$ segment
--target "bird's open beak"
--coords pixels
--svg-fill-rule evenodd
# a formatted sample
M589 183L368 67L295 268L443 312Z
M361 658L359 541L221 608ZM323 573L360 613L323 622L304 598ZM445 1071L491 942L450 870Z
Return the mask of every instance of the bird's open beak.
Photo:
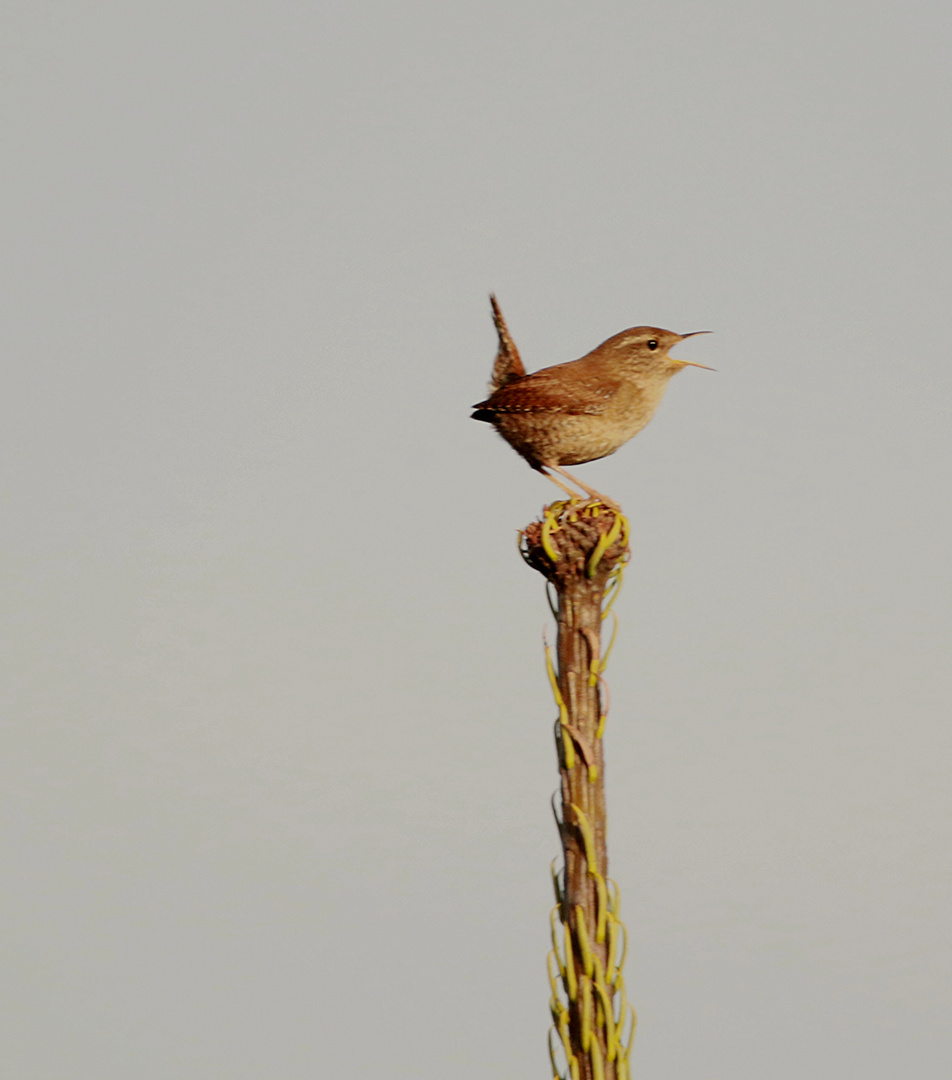
M716 369L696 362L686 361L672 357L668 357L673 361L684 366L693 366L707 370L715 371ZM713 332L709 331L698 331L682 335L680 340L684 340L690 337Z

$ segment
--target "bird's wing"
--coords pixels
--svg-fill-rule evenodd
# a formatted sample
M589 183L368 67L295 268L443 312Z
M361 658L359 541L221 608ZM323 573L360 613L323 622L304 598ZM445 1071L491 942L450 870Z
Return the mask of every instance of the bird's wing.
M494 392L520 378L525 377L525 370L518 351L510 335L501 311L494 295L490 295L490 299L492 307L493 317L499 340L499 346L492 372L489 388L490 392Z
M621 378L600 377L584 378L581 372L568 383L550 368L531 374L499 388L485 401L474 407L489 413L547 412L568 415L597 415L603 412L623 381Z

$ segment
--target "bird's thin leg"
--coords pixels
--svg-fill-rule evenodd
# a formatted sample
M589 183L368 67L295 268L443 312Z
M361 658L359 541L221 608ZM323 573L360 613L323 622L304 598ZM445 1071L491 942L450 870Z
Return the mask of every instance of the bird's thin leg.
M557 472L575 484L585 492L590 498L595 499L601 502L612 509L621 512L621 508L615 501L593 488L587 485L572 474L560 466L549 463L546 463L546 468L553 470ZM550 479L559 484L560 487L564 487L555 477L549 476Z
M539 467L538 471L544 476L559 487L564 492L569 495L571 501L577 501L579 497L578 493L570 488L560 480L546 471L546 468L554 468L554 466L548 466L546 467Z

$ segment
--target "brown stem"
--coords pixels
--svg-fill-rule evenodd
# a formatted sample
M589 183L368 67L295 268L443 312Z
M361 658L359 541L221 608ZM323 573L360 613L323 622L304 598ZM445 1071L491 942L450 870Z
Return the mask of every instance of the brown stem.
M627 1053L621 1045L614 1018L616 996L625 997L618 964L619 919L609 897L600 673L600 635L605 591L613 572L628 555L627 523L620 513L600 502L552 504L524 533L523 552L527 562L553 583L557 595L557 671L553 672L560 711L556 734L561 781L562 815L560 830L564 859L557 918L568 930L569 947L556 955L565 994L553 999L553 1020L567 1033L560 1040L570 1064L568 1076L584 1080L624 1080L627 1076ZM617 1028L623 1029L628 1019L623 1015Z

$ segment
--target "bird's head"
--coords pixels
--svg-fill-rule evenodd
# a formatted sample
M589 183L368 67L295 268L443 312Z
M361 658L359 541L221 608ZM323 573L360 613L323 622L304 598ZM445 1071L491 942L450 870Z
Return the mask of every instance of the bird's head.
M641 372L669 376L689 365L710 370L715 370L699 363L671 357L668 351L676 344L690 337L709 332L702 331L681 335L664 329L642 326L625 330L604 342L597 351L625 363L626 367Z

